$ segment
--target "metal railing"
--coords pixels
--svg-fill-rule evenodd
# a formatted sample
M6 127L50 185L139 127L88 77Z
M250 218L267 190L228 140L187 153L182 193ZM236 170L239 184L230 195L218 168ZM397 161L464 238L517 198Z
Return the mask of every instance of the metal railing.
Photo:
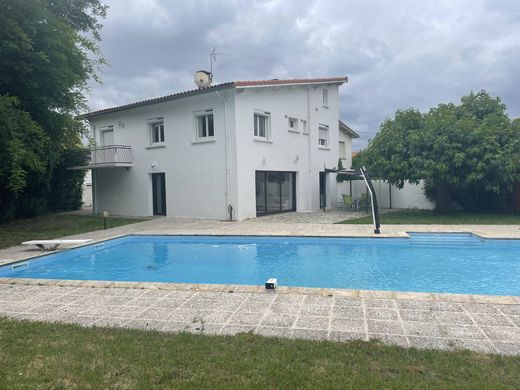
M133 162L133 157L131 147L126 145L108 145L106 146L96 147L90 149L90 157L89 166L95 166L110 165L114 164L131 165Z

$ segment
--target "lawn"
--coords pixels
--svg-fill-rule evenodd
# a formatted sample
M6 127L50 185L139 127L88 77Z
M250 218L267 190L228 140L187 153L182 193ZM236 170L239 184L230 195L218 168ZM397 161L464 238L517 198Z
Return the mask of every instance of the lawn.
M0 318L0 388L10 389L25 388L283 388L443 388L455 387L478 388L517 387L520 382L520 357L508 357L463 351L449 352L400 348L379 343L358 341L346 343L268 338L249 334L234 336L207 336L183 333L171 334L147 331L100 328L84 328L74 325L48 324Z
M69 235L82 233L96 230L103 229L103 218L99 216L92 216L61 214L47 214L33 218L15 220L7 223L0 224L0 249L20 244L23 241L35 239L51 239ZM107 228L119 226L143 221L143 219L109 217L107 223Z
M446 214L441 214L434 211L424 210L399 210L380 214L380 220L381 224L437 224L448 225L457 224L480 225L520 225L520 215L504 214L493 214L475 213L459 211L453 212ZM341 224L372 224L372 217L371 214L360 218L353 219L337 222Z

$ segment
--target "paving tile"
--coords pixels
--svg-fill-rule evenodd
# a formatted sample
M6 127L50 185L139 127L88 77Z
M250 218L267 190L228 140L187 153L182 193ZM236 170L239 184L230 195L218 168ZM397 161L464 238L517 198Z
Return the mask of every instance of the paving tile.
M334 304L336 307L339 306L357 307L361 308L362 304L362 300L361 299L342 297L334 297Z
M503 314L518 315L520 315L520 305L495 305L496 308L500 310Z
M320 329L327 330L329 322L329 317L315 316L299 316L295 324L295 328L310 329Z
M297 316L293 315L268 315L270 314L266 315L261 323L262 326L273 327L271 326L280 327L292 327L296 320Z
M362 318L364 317L362 308L361 307L339 306L333 306L332 316L336 318L353 318L351 319L358 318Z
M441 337L451 338L470 339L485 339L485 336L481 330L475 326L471 325L440 325L441 333Z
M220 330L219 334L224 335L233 335L241 333L250 333L254 332L256 327L251 325L226 325Z
M182 306L183 309L194 309L198 310L200 309L205 310L209 310L213 307L215 306L217 301L213 300L206 300L192 299L190 300L185 302Z
M407 338L404 336L397 335L383 334L375 334L369 333L368 336L369 336L369 340L378 340L385 344L395 345L397 346L406 347L410 346L408 344Z
M495 340L494 344L500 353L506 355L520 355L520 343L500 342L496 342Z
M300 304L304 301L305 297L304 295L283 294L278 294L280 295L277 295L274 301L274 303L285 304Z
M180 332L184 331L189 327L189 323L180 321L166 321L161 329L161 331L168 332Z
M234 312L228 311L204 311L197 313L193 320L193 321L197 321L206 323L223 324L227 322L232 316Z
M240 305L236 309L237 312L254 313L262 312L267 310L269 308L270 304L269 302L255 301L246 301Z
M132 319L127 322L126 321L125 327L128 328L134 329L151 330L162 330L166 322L164 321L153 320L137 319Z
M310 305L327 306L331 306L334 300L332 296L319 296L310 295L306 296L303 302L303 306Z
M520 328L505 327L501 327L495 326L496 327L486 326L481 326L482 329L489 338L493 341L499 341L513 343L520 343Z
M507 318L512 322L518 327L520 327L520 316L518 315L507 315Z
M32 308L27 312L34 313L49 314L54 312L57 311L63 307L63 305L61 304L54 305L54 304L49 303L47 304L42 304L38 306Z
M301 308L300 314L303 315L325 316L329 315L332 309L332 305L322 306L324 305L307 305L304 303Z
M172 309L177 308L182 305L185 301L184 299L168 298L163 298L165 299L158 300L154 303L153 307L159 307L170 308Z
M374 320L367 320L368 330L369 333L393 334L396 335L404 335L404 331L402 326L400 322L398 321Z
M335 331L331 331L329 336L329 340L342 342L354 340L365 340L365 333L363 332L351 332Z
M262 319L262 313L234 313L229 320L229 323L235 325L248 325L255 326L259 324Z
M328 339L328 335L327 331L322 330L318 330L312 329L314 330L304 329L293 329L291 336L291 338L301 339L314 340L326 340Z
M435 312L432 312L435 319L438 323L443 324L458 324L469 325L473 324L471 318L466 314L462 312L450 312L439 311Z
M142 308L150 307L154 306L157 301L157 299L149 297L147 298L143 297L143 298L139 296L140 297L133 298L129 298L124 304L124 305L135 306L144 307ZM85 304L92 304L87 301ZM84 302L80 301L78 301L82 303Z
M148 309L138 307L128 306L120 306L116 307L105 307L103 312L98 312L98 314L103 313L108 316L115 317L131 319L138 317L138 315ZM80 314L85 315L85 311Z
M119 318L105 317L98 319L92 324L97 327L124 327L128 320Z
M504 316L500 314L473 313L471 316L475 322L480 325L491 326L515 326L509 319Z
M174 311L170 309L162 308L148 308L150 309L146 309L137 315L136 318L141 319L154 320L165 321L167 320L173 315Z
M255 333L261 335L269 337L275 337L286 338L290 337L292 333L291 329L287 327L265 326L260 326L256 329Z
M366 316L368 319L387 320L397 320L399 319L397 310L393 309L388 309L376 307L367 307L366 310Z
M145 298L162 299L167 298L171 293L171 291L167 290L158 290L154 289L152 290L148 290L144 291L140 297Z
M282 304L274 303L270 305L269 311L273 313L288 314L296 314L299 312L300 308L299 304Z
M442 338L421 337L409 336L408 337L411 347L414 347L422 349L431 349L450 350L454 348L454 343L448 339Z
M463 311L462 307L459 303L451 302L438 301L416 300L398 300L396 301L398 309L413 310L419 310L442 311L456 311L458 312Z
M432 311L403 310L399 310L399 313L403 321L411 321L428 322L435 321L435 319Z
M194 292L185 290L172 290L168 296L168 298L175 299L183 299L185 300L191 298L194 294Z
M374 299L364 298L363 301L366 307L369 308L383 308L394 309L395 307L394 300L390 299Z
M365 329L365 324L363 319L349 319L333 318L331 325L331 330L335 332L346 332L363 333L364 335Z
M170 316L169 321L176 322L190 322L198 315L199 311L197 310L179 309L175 309L172 313L171 318Z
M269 304L273 302L277 297L276 293L267 293L263 294L244 294L247 295L245 301L243 302L261 302Z
M406 335L411 336L430 337L428 338L437 337L443 337L443 334L441 332L440 325L430 322L419 322L415 321L413 322L403 321L403 325L405 330Z
M467 303L461 303L461 305L464 309L465 310L470 313L480 313L495 314L499 314L499 312L493 305L489 304Z

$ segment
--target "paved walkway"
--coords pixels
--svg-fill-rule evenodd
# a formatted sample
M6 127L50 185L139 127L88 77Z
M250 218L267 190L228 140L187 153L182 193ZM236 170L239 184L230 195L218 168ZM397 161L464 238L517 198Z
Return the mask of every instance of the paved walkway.
M331 224L345 220L358 218L366 216L365 212L361 211L349 211L342 209L327 209L324 213L323 211L301 212L292 212L269 215L250 220L253 221L263 223L267 222L274 223L279 223L300 224L304 223L321 224Z
M448 349L465 348L483 352L511 354L520 354L520 297L504 297L321 289L281 288L275 293L268 293L255 286L190 285L102 282L0 279L0 315L21 319L68 322L91 326L118 326L169 331L185 331L215 334L231 334L250 331L264 335L332 340L369 339L377 338L398 345ZM322 236L375 236L371 225L340 225L313 223L285 223L266 221L223 222L168 218L160 218L131 225L72 236L67 238L91 238L98 240L129 234L184 234ZM486 237L520 239L520 226L446 225L383 225L381 237L406 237L408 232L471 232ZM21 246L0 250L0 264L39 255L40 250L29 250Z
M227 292L158 289L20 285L0 284L0 314L13 318L55 322L75 323L85 326L101 326L152 329L168 332L186 331L195 333L229 335L244 332L249 332L269 336L341 341L357 339L366 340L376 339L406 347L435 348L447 350L463 348L486 353L520 354L520 304L511 305L466 303L431 300L355 298L334 295L326 296L314 294L258 292L254 293L234 292L228 287Z

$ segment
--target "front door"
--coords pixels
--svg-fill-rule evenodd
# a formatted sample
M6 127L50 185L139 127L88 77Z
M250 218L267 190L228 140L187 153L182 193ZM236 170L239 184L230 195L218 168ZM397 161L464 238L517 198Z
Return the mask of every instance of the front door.
M326 176L325 172L320 172L319 175L319 182L320 202L320 208L325 210L326 206Z
M153 215L166 215L166 198L165 177L165 173L152 173L153 210Z

